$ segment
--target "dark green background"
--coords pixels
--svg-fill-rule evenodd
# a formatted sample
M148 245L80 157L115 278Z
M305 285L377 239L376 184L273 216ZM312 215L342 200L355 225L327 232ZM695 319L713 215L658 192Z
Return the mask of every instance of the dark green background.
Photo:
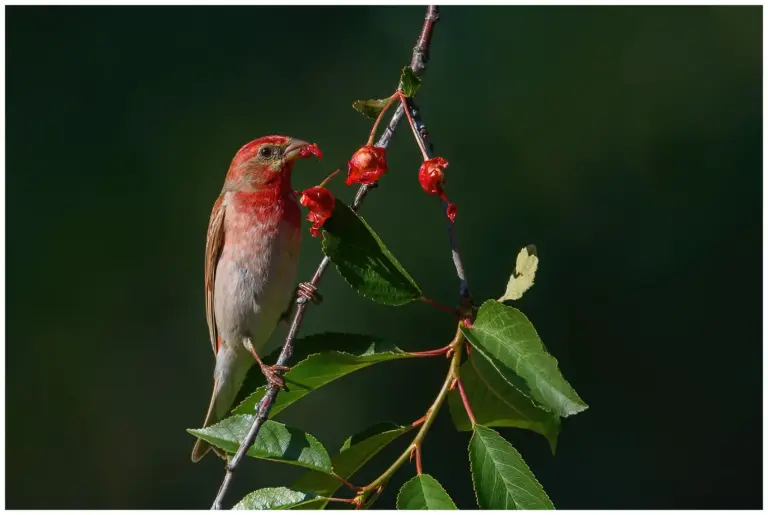
M450 161L448 190L460 209L456 227L472 290L478 300L501 295L520 247L535 242L541 258L536 284L520 304L590 410L566 420L555 458L541 436L512 429L501 432L516 445L559 508L760 508L762 476L761 221L761 8L667 7L446 7L436 28L431 59L419 101L436 150ZM224 472L221 462L212 458L194 466L189 460L193 439L184 428L199 427L208 404L213 364L203 312L203 251L209 212L235 150L254 137L281 132L320 143L323 163L301 162L294 177L297 188L313 185L364 143L370 123L349 107L353 99L385 96L395 87L400 67L407 63L423 16L423 8L202 8L11 8L6 9L7 291L7 508L208 508ZM440 207L417 186L418 152L403 125L391 145L390 171L362 211L429 296L444 303L455 302L457 291ZM345 437L379 420L414 421L436 393L446 367L441 360L386 363L344 379L292 408L284 417L336 450ZM332 269L322 283L325 304L308 312L303 334L326 330L372 332L411 350L445 345L455 329L449 316L422 304L390 309L357 297ZM445 410L424 447L424 464L463 507L474 507L466 454L468 434L455 432ZM250 459L237 478L231 502L257 487L286 484L297 469ZM321 256L319 241L306 237L299 275L308 278ZM374 478L406 443L400 442L365 469L358 482ZM405 465L377 506L392 508L397 487L414 471ZM353 192L336 179L334 189L347 201Z

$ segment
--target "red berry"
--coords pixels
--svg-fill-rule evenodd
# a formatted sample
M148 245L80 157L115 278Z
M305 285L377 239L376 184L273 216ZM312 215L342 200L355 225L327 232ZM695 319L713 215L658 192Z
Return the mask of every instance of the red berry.
M432 195L439 195L442 191L442 185L444 181L444 168L448 167L448 162L443 157L436 157L429 160L424 161L419 171L418 178L421 185L425 192Z
M419 182L423 190L431 195L439 195L448 205L445 214L453 224L455 220L457 212L457 207L454 203L449 202L444 191L443 186L445 180L444 173L444 169L448 166L448 162L442 157L437 157L424 161L419 170L418 177Z
M312 187L303 191L299 201L301 205L307 207L310 211L307 216L307 220L312 223L310 230L313 237L319 236L319 230L327 219L331 217L335 204L335 199L332 193L328 189L321 187Z
M306 158L312 155L317 156L318 160L322 160L322 152L316 144L311 144L301 148L299 153L299 157Z
M372 184L378 181L383 174L387 172L387 165L385 153L386 149L382 147L376 147L372 145L365 145L356 151L348 163L348 176L345 184L350 185L355 183L366 184Z

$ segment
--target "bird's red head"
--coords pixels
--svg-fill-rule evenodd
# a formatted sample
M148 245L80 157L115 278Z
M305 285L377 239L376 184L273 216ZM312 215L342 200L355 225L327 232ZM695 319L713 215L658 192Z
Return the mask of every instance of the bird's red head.
M286 187L290 190L290 176L295 160L299 158L304 158L314 155L321 157L321 153L317 145L285 136L273 135L256 139L243 146L236 154L231 163L226 180L231 188L248 191L260 190L269 187Z

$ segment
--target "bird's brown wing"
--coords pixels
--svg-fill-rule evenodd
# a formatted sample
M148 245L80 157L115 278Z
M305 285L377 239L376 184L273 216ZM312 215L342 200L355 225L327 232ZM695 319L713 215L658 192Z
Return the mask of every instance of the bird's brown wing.
M206 316L209 329L209 333L214 355L217 355L218 345L218 338L215 318L214 305L215 275L218 262L224 242L224 223L226 207L223 201L224 196L220 195L214 203L212 210L207 233L205 259L205 286L206 308Z

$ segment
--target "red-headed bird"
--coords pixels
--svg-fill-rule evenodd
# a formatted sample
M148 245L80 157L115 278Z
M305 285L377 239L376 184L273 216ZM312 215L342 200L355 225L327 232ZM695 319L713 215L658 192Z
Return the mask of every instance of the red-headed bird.
M290 308L294 296L301 236L301 212L291 185L291 174L295 159L313 154L320 156L317 146L285 136L267 136L252 141L241 148L232 160L221 193L214 203L208 227L205 256L205 285L206 313L210 339L216 359L213 392L204 426L209 426L223 419L231 407L250 367L257 362L270 383L282 386L284 381L274 372L285 368L264 365L259 356L267 353L267 343L280 320ZM197 462L211 449L210 444L198 439L192 453L192 461Z

